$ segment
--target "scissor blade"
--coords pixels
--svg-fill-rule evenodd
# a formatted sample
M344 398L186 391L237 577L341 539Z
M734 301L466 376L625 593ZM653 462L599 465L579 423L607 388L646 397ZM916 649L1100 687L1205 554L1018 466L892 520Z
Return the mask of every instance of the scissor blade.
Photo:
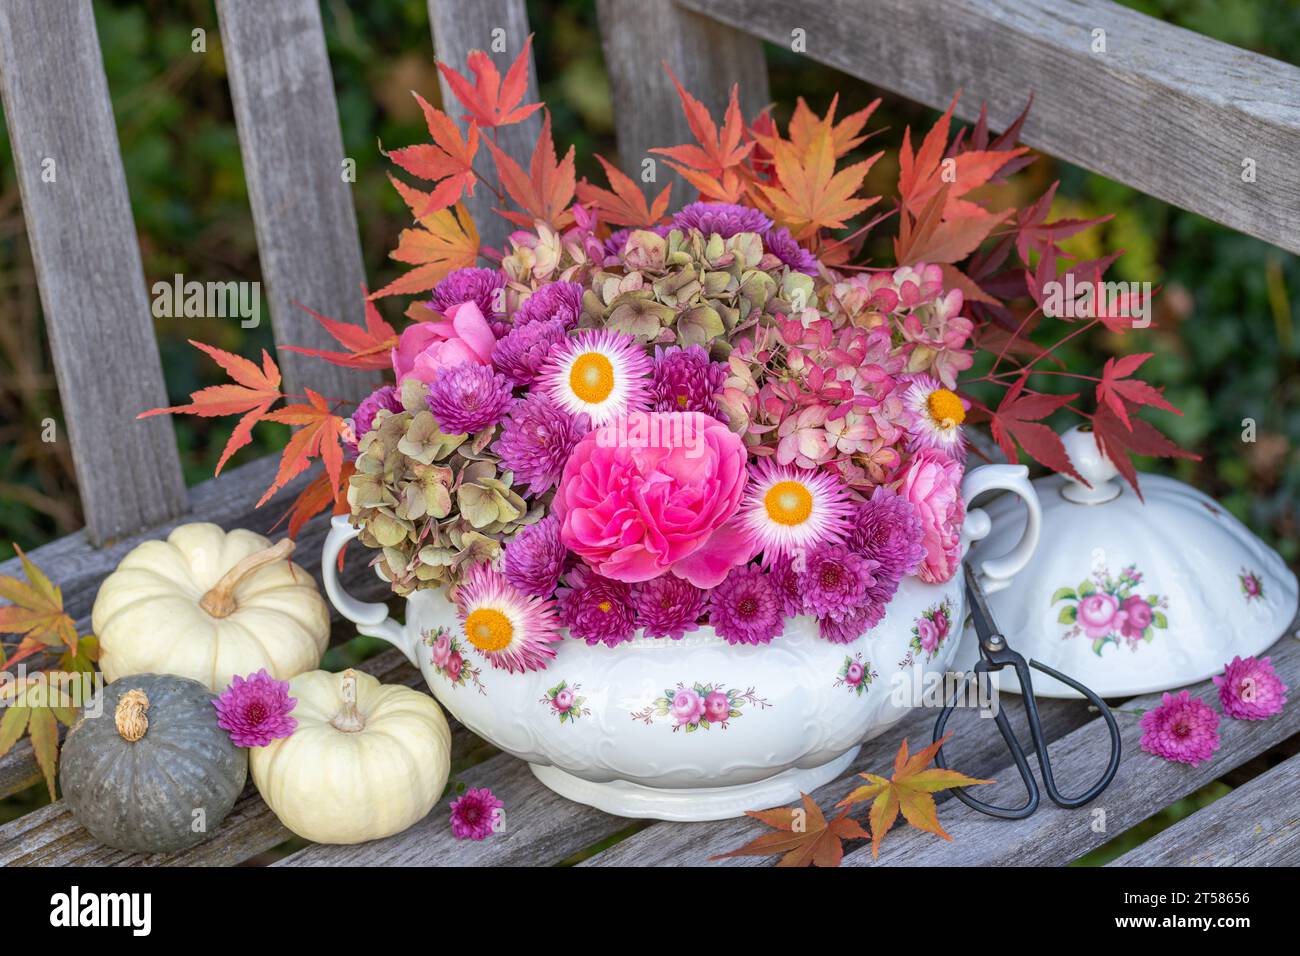
M963 563L966 588L971 610L972 620L977 634L982 644L993 634L998 632L988 605L987 596L979 583L977 575L970 563Z

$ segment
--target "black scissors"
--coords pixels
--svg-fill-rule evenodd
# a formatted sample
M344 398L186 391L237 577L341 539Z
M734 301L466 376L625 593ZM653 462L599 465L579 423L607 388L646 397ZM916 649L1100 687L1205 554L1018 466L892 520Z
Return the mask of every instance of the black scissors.
M1010 666L1015 669L1025 704L1029 726L1047 794L1054 803L1067 810L1081 807L1102 793L1113 780L1120 762L1121 744L1118 726L1108 706L1089 688L1048 666L1034 660L1026 661L1020 654L1010 649L994 622L987 603L987 597L970 564L964 564L965 585L981 659L974 665L976 679L988 682L988 673ZM1080 796L1065 797L1056 787L1033 691L1029 667L1035 668L1078 691L1101 713L1109 728L1111 751L1106 771L1098 781ZM997 707L995 721L1009 749L1028 792L1028 801L1018 808L998 807L974 798L963 787L952 790L955 796L973 809L989 815L1006 819L1022 819L1034 813L1040 802L1040 791L1029 767L1025 753L1003 708ZM936 742L943 738L946 725L963 692L967 681L963 681L939 715L932 738ZM942 748L936 753L935 762L939 768L947 768Z

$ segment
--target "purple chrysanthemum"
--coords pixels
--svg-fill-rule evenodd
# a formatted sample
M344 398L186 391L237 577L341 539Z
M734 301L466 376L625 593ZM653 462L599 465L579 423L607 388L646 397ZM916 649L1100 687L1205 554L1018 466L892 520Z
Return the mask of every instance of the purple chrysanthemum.
M516 484L528 483L530 495L541 495L558 483L568 458L579 441L590 429L589 417L582 413L574 415L560 408L544 394L532 393L512 407L493 446L503 465L514 473Z
M698 619L703 615L707 602L707 593L683 579L669 573L637 585L633 591L637 623L648 637L681 639L686 632L696 628Z
M560 520L552 514L518 532L505 548L502 569L505 577L512 586L529 595L548 597L553 594L565 564L567 550L560 539Z
M515 317L515 325L520 326L551 319L561 319L567 331L575 327L582 312L583 287L578 283L558 281L549 284L535 291L521 304Z
M822 638L833 643L844 644L853 642L877 624L884 616L883 606L869 600L868 603L837 620L831 616L819 619L819 633Z
M230 685L212 701L218 713L218 725L227 731L234 745L245 747L267 746L272 740L290 736L297 727L297 720L290 715L296 705L296 700L288 695L289 682L277 680L262 669L246 678L234 675Z
M505 333L509 324L503 321L504 296L499 290L505 289L506 277L497 269L469 267L452 271L434 287L428 306L442 314L455 305L472 300L492 327L494 334L499 337Z
M426 401L444 434L474 433L499 422L514 401L509 381L487 366L470 363L465 363L440 370L436 378L430 385Z
M787 618L794 617L804 613L804 602L799 583L799 575L790 556L782 555L773 561L769 568L769 581L782 604L783 616Z
M782 606L768 574L754 565L735 567L720 584L709 592L709 622L720 636L732 644L765 644L780 634L783 628Z
M403 412L403 408L398 390L393 386L382 386L360 402L351 418L352 428L355 441L344 441L348 459L356 459L358 452L358 445L361 439L372 430L376 414L382 409L395 413Z
M799 244L785 227L771 229L763 238L765 251L774 255L783 263L793 270L814 276L818 274L818 262L813 254Z
M905 498L881 486L877 486L869 500L860 504L852 521L852 527L847 543L852 550L878 564L873 572L879 592L887 604L902 578L914 572L926 554L920 517L915 506Z
M687 205L674 215L672 222L673 226L680 229L696 228L707 237L715 233L726 239L742 232L766 233L772 226L771 220L754 208L725 203L714 203L699 201Z
M1256 658L1252 656L1245 659L1235 656L1232 662L1226 665L1224 674L1212 678L1219 691L1219 698L1225 714L1233 719L1260 720L1269 718L1281 712L1286 702L1287 687L1277 675L1271 663L1271 657Z
M515 386L528 385L535 379L554 345L562 341L566 335L565 321L561 318L553 318L516 326L496 342L491 355L493 367L504 375Z
M487 787L468 790L450 804L450 822L453 835L458 839L484 840L496 830L495 823L498 818L497 811L504 808L503 802Z
M584 640L590 645L601 643L611 647L632 639L635 629L632 611L631 589L628 584L601 576L583 564L565 576L564 586L557 592L560 622L568 628L573 636Z
M1141 746L1144 751L1168 760L1196 766L1210 758L1220 743L1217 729L1220 718L1202 699L1191 697L1188 691L1183 690L1176 696L1164 692L1160 706L1143 714L1140 720L1142 729Z
M694 344L683 348L677 345L666 348L656 345L651 393L654 412L681 412L698 411L715 418L721 417L716 395L721 392L728 372L727 365L710 361L707 351L700 345Z
M799 584L807 611L819 617L830 617L840 621L858 612L867 604L867 590L874 582L875 562L854 552L842 544L821 544L807 554L805 567L799 574Z

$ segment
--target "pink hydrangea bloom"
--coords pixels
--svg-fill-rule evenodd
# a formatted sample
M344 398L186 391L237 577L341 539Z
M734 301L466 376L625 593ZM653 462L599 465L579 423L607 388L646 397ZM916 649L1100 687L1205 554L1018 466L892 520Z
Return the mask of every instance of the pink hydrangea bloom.
M1245 659L1235 655L1232 662L1226 665L1224 674L1212 678L1219 691L1219 698L1225 714L1233 719L1258 720L1267 719L1281 712L1286 702L1286 693L1288 689L1275 672L1270 657L1259 658L1249 657Z
M1141 747L1144 751L1171 761L1189 764L1194 767L1211 757L1220 744L1217 728L1220 718L1203 700L1191 697L1188 691L1183 690L1176 696L1164 692L1160 706L1143 714L1140 721L1142 729Z
M218 725L227 731L235 745L243 747L267 746L272 740L290 736L297 727L297 720L290 715L296 705L296 700L288 696L289 682L276 680L262 669L248 677L235 676L228 687L212 701L218 714Z
M586 435L575 448L566 465L552 507L561 521L561 541L604 577L631 583L646 581L668 571L704 589L716 586L733 566L744 563L750 556L743 531L728 523L740 505L747 478L745 445L727 426L701 413L651 413L623 417Z
M926 554L918 570L918 576L927 583L944 583L953 576L960 561L960 533L965 514L965 507L960 494L962 467L958 462L934 450L924 449L917 452L904 474L899 493L915 507L922 524L922 541Z
M453 835L458 839L484 840L494 832L494 823L498 816L496 812L505 806L488 788L468 789L463 795L452 802L450 806L450 821Z
M392 363L399 384L409 378L428 383L432 382L440 369L467 363L490 365L496 338L490 325L476 304L470 301L453 306L446 311L446 320L419 322L405 329L392 353Z

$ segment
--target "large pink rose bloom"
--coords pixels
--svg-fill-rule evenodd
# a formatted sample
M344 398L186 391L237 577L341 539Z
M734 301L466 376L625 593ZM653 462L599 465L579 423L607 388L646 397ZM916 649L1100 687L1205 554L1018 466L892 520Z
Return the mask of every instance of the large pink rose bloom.
M918 576L927 583L943 583L953 576L960 561L960 532L966 513L960 494L962 466L944 453L931 449L922 449L916 453L903 478L899 494L914 505L921 520L923 535L922 541L926 554L918 570Z
M669 571L703 589L718 586L733 566L746 562L753 554L753 546L731 520L739 506L747 480L745 448L740 438L717 420L698 412L678 413L638 413L588 433L577 445L566 464L552 507L561 522L561 541L601 575L624 582L642 582Z
M464 302L447 309L444 320L419 322L407 328L400 337L397 347L392 350L392 364L399 383L408 379L417 379L427 384L433 381L440 369L468 363L488 366L496 339L490 326L474 302Z

